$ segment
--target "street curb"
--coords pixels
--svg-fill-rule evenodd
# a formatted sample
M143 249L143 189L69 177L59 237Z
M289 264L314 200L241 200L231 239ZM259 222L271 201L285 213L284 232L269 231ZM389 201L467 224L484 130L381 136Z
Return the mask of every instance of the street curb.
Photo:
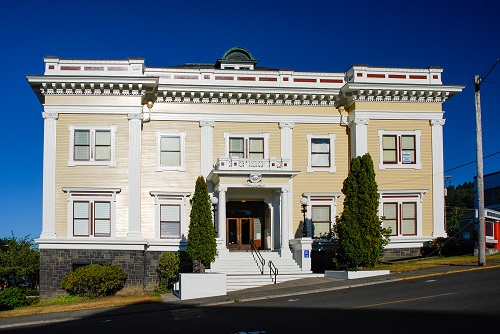
M330 291L341 290L359 287L366 286L395 282L398 280L396 279L387 280L370 282L340 286L325 288L293 292L273 295L264 296L260 297L253 297L240 299L236 299L225 301L203 304L197 305L201 307L208 306L212 306L228 304L239 303L278 298L282 298L287 297L307 294L314 293L318 293Z
M27 326L38 325L49 324L63 322L71 321L80 320L83 318L81 317L69 317L67 318L53 319L47 320L33 321L29 322L15 323L10 324L0 325L0 329L2 329Z

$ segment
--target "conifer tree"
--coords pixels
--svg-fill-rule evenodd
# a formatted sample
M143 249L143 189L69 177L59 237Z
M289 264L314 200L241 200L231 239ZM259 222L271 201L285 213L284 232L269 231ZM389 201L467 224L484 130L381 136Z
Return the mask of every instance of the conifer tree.
M378 188L376 183L373 162L369 154L352 159L349 175L344 181L342 191L345 196L344 203L344 209L340 216L337 217L336 224L336 232L339 239L340 247L340 254L347 263L349 267L372 267L378 262L384 246L387 242L387 231L382 228L378 213L379 198L377 192Z
M208 188L203 176L199 176L196 182L194 195L190 201L191 206L190 223L187 241L187 247L186 251L192 261L198 261L200 268L200 272L205 272L205 266L215 260L216 249L215 232L212 218L210 198L208 192Z

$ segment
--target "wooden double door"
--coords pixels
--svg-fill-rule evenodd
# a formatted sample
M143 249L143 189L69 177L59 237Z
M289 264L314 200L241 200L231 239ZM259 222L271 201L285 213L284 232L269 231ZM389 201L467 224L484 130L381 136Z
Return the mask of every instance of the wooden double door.
M227 248L231 250L250 250L251 248L250 240L254 237L254 218L227 218ZM261 245L257 245L258 248Z

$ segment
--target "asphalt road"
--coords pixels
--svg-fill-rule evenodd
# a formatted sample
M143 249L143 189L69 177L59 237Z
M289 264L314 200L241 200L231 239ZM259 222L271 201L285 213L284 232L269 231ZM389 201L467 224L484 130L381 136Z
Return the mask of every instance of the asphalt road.
M170 309L164 304L135 306L95 314L83 319L43 325L5 329L0 332L19 333L121 333L298 333L441 333L463 333L474 331L485 333L500 331L500 267L408 280L297 296L223 305L175 309Z

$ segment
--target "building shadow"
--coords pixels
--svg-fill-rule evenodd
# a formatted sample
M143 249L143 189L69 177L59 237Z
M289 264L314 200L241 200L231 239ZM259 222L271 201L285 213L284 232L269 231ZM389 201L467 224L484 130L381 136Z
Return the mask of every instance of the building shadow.
M80 315L79 319L20 327L2 328L0 333L52 333L56 334L101 333L111 334L138 333L306 333L419 333L463 333L469 330L479 330L483 332L498 331L498 317L493 314L480 314L465 310L461 312L444 312L418 311L406 309L385 309L381 308L349 309L318 307L299 307L285 300L281 306L264 307L254 305L259 302L245 303L234 303L218 306L208 306L198 307L174 303L140 304L105 310L101 312L91 312L87 315ZM71 312L66 317L72 317Z

